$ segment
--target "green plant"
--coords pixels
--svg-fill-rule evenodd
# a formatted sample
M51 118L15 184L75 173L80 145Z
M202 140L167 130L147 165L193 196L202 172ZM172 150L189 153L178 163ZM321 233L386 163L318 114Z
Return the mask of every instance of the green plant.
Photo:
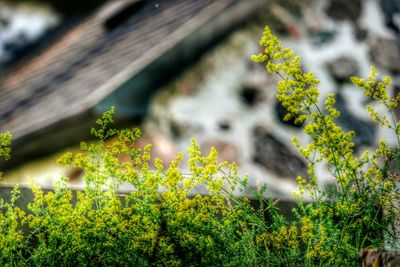
M190 173L182 173L179 167L184 157L180 153L166 169L160 159L154 159L153 164L150 155L151 145L136 149L135 142L140 136L139 129L119 130L111 128L113 109L104 113L91 133L100 141L93 143L80 143L81 153L67 153L58 160L58 164L83 169L85 185L84 191L74 192L67 188L67 177L55 183L54 191L46 193L32 182L31 188L34 198L25 214L15 203L19 196L18 186L13 190L10 203L0 199L0 266L69 266L73 265L156 266L357 266L360 248L369 247L381 248L388 244L395 248L399 245L395 227L400 218L397 209L399 191L396 185L398 177L388 168L399 159L400 142L392 149L383 140L373 154L367 151L358 157L353 154L352 132L344 132L334 121L341 114L334 108L335 100L333 95L328 96L322 109L319 102L318 81L312 73L303 73L299 59L289 48L282 48L280 42L267 27L260 42L264 52L252 57L255 62L266 63L267 71L276 74L282 78L277 87L277 97L288 110L287 119L295 118L298 123L304 123L304 129L312 141L304 147L294 138L295 144L308 161L308 180L298 176L299 190L295 194L297 205L293 212L297 219L289 222L280 213L274 201L266 198L266 186L256 189L249 188L246 180L238 177L236 164L218 163L216 150L212 149L208 156L202 156L199 145L194 141L188 150ZM375 122L392 130L399 141L400 127L393 114L400 97L390 98L386 90L390 85L390 77L378 82L376 70L372 67L369 79L351 78L355 84L388 110L389 117L379 114L371 107L366 107ZM334 187L322 188L318 182L315 166L325 163L337 183ZM11 134L0 134L0 156L9 159ZM132 186L133 190L125 195L118 192L124 182ZM208 191L207 195L196 194L196 188L205 187ZM251 193L257 205L242 195ZM311 196L312 203L306 203L306 196Z
M255 264L258 259L252 247L254 226L250 227L251 220L245 210L253 209L248 202L240 202L240 206L233 204L232 192L242 183L237 177L235 164L217 163L217 152L213 148L208 156L204 157L200 155L200 148L194 140L189 150L190 175L181 173L178 167L183 157L182 153L165 169L161 160L155 158L154 167L150 165L150 145L140 148L135 148L134 143L140 136L140 131L136 129L119 131L111 128L113 108L97 120L98 128L92 130L92 134L100 140L96 143L81 143L81 154L66 153L57 162L62 165L80 168L85 172L84 180L86 184L84 190L75 193L68 189L65 178L55 184L54 192L45 192L38 186L32 183L31 188L35 199L28 205L29 215L22 212L13 204L18 197L18 189L14 189L12 203L4 204L0 219L0 229L3 233L0 244L0 263L4 265L17 266L21 265L46 266L96 265L141 266L156 265L180 266L215 265L238 266ZM121 194L117 191L122 183L127 183L135 187L130 194ZM206 186L210 195L193 194L195 187ZM19 229L22 225L27 229L26 234ZM230 184L229 188L222 187L228 180Z
M364 91L365 95L376 101L386 109L389 117L378 113L371 105L366 108L375 122L392 130L398 141L394 148L389 148L385 141L381 141L375 152L366 151L359 157L354 156L352 138L355 132L344 132L334 121L341 113L334 108L335 99L331 93L324 102L324 109L320 108L318 87L319 82L312 73L304 73L301 67L300 58L287 48L282 48L280 41L271 32L267 26L259 44L264 48L264 52L252 57L255 62L266 63L267 72L276 74L282 79L277 86L277 98L288 111L285 119L296 118L297 123L306 122L304 130L311 138L311 142L303 147L295 137L293 141L308 162L309 182L299 176L298 207L296 211L301 229L301 237L306 249L305 264L348 265L354 264L362 247L383 247L385 242L398 249L398 240L394 225L400 220L397 205L400 198L399 191L396 185L398 177L389 171L389 165L400 159L399 148L400 123L395 120L394 112L398 105L400 95L390 98L387 90L391 85L391 77L385 77L379 82L376 69L372 67L368 79L353 77L352 82ZM324 162L338 186L328 189L320 188L315 171L315 166ZM306 190L312 198L312 204L305 205L303 200Z

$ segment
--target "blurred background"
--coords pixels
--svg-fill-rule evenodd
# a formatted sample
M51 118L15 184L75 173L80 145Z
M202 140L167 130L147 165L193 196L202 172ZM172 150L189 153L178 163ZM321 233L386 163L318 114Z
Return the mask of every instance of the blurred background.
M0 0L0 131L10 131L14 136L12 161L0 163L5 176L0 180L0 186L7 187L17 183L27 185L31 178L44 187L51 188L54 181L63 173L69 176L71 187L82 187L82 171L78 169L63 169L55 164L56 158L65 151L76 151L80 141L90 139L89 130L98 116L113 105L116 107L116 119L118 127L139 127L144 131L140 144L154 143L153 156L162 158L167 165L179 151L185 152L194 136L207 154L212 146L217 148L221 161L237 162L242 176L248 174L250 185L255 186L267 182L269 191L280 197L289 196L296 187L296 175L306 176L306 164L292 143L292 135L304 142L308 140L299 126L281 120L286 113L274 96L278 77L267 75L263 66L251 62L250 56L260 50L258 43L265 25L269 25L282 40L284 46L290 47L301 56L304 69L315 73L321 81L320 87L322 100L331 92L337 93L337 106L342 115L337 122L346 130L356 130L355 142L357 151L374 146L380 138L392 139L387 132L373 125L363 108L366 103L375 104L362 97L362 92L348 82L352 75L368 76L370 65L375 65L382 75L391 74L394 81L393 94L399 91L400 53L400 0L184 0L116 0L110 1ZM332 183L321 165L320 173L321 183Z

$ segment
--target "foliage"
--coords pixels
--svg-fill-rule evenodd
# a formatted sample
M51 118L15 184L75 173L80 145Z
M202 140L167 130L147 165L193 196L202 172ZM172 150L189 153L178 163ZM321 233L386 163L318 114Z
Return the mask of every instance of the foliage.
M199 146L194 140L188 150L189 173L184 173L179 169L184 157L181 153L167 168L160 159L150 159L151 144L138 149L134 144L140 136L139 129L119 130L110 128L114 109L104 113L91 133L100 141L96 143L81 143L81 153L66 153L57 162L63 166L71 166L84 170L85 189L75 193L67 188L67 178L58 181L53 192L45 192L35 184L30 185L35 198L28 206L28 214L15 205L19 195L18 186L13 190L10 202L0 200L0 266L70 266L74 265L149 266L346 266L357 265L359 250L365 247L381 248L386 245L397 247L397 234L395 227L400 218L397 210L399 191L396 185L398 177L390 171L390 166L399 160L400 142L392 149L383 140L373 154L367 151L358 157L353 153L352 132L344 132L334 121L341 114L334 108L335 100L333 95L328 96L322 109L319 102L318 81L312 73L303 73L299 57L287 48L282 48L280 42L267 27L260 42L265 51L252 57L255 62L266 63L266 70L283 78L277 85L277 97L288 110L287 120L294 118L299 123L304 123L304 130L312 139L305 147L295 138L295 144L308 161L308 177L298 177L299 189L295 194L297 205L293 212L297 219L290 222L283 217L272 200L267 200L264 186L256 190L250 188L245 179L238 178L236 164L218 163L215 148L206 156L201 155ZM400 127L393 114L400 97L390 98L387 92L391 82L387 76L381 82L375 69L371 68L369 79L352 78L353 83L364 90L365 94L387 108L389 117L378 113L371 105L366 108L376 123L391 129L399 141ZM320 186L315 168L319 164L325 164L337 183L334 187L324 189ZM0 135L0 157L9 158L11 134ZM120 194L121 184L129 185L133 188L130 193ZM250 192L257 201L256 205L242 195ZM207 195L195 194L199 189L207 189ZM306 203L307 195L311 197L312 203Z
M0 157L6 159L4 160L8 160L10 159L11 149L10 150L11 140L12 136L11 135L8 131L7 133L0 133Z
M392 82L389 76L379 81L376 69L371 66L371 73L367 79L352 77L352 82L359 88L364 90L365 96L370 97L386 109L388 116L380 114L371 106L366 107L373 120L381 126L392 130L398 141L394 148L389 147L385 141L381 141L375 152L366 151L357 158L353 152L354 145L352 139L354 132L345 132L335 123L335 119L340 116L340 112L334 108L335 99L331 93L324 102L324 110L319 107L318 81L312 73L303 73L299 56L295 56L292 50L281 46L281 43L272 33L267 26L259 44L264 48L264 52L252 57L255 62L266 63L266 71L282 77L277 87L277 97L288 111L287 119L295 117L297 122L307 122L303 129L311 138L311 142L303 147L295 137L293 141L308 162L309 182L298 176L299 190L296 194L299 206L296 210L299 221L302 241L306 247L305 264L347 265L354 264L362 247L382 247L386 244L398 249L395 225L399 220L398 203L400 197L397 182L399 177L390 172L390 166L400 159L399 146L400 123L396 121L394 113L400 98L400 94L392 98L387 94ZM337 183L335 188L323 189L318 183L315 166L324 162ZM304 195L306 191L312 196L312 204L304 205Z
M29 213L26 214L13 205L18 197L18 189L13 190L13 200L8 204L2 202L0 248L0 265L18 266L22 265L45 266L97 265L104 266L147 266L151 265L164 266L224 265L229 266L252 265L258 261L252 246L254 231L250 225L252 218L247 218L246 210L253 209L248 202L240 202L240 206L232 204L232 192L237 189L239 183L245 183L237 179L236 164L217 163L217 152L213 148L208 156L201 156L198 144L194 141L189 151L190 174L181 173L178 167L183 158L183 154L179 154L166 170L160 159L154 159L154 166L151 166L150 145L140 148L135 148L134 143L140 136L140 130L117 130L109 128L114 110L113 108L97 120L98 127L90 132L100 140L96 143L81 143L81 153L67 153L58 160L59 164L83 169L85 173L85 191L75 193L68 189L65 178L55 184L55 191L45 193L39 186L32 184L31 188L35 199L28 205ZM123 182L131 185L134 189L130 194L120 194L118 189ZM205 185L210 195L205 196L193 193L196 188ZM21 226L27 228L26 234L22 232ZM222 187L229 181L229 189Z

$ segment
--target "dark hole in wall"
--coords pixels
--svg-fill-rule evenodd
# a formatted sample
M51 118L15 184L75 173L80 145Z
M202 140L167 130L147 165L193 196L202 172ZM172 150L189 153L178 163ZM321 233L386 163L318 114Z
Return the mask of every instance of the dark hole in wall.
M262 98L262 96L261 92L258 88L250 86L246 86L242 88L239 94L240 94L240 97L243 103L248 106L254 106L260 102L261 102Z
M231 123L228 121L220 121L218 125L220 130L225 131L229 131L231 128Z

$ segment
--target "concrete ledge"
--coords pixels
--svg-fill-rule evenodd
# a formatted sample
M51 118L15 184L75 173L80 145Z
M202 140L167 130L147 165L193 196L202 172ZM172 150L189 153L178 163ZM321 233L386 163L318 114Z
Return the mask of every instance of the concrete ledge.
M278 208L283 216L289 220L294 220L295 218L291 210L296 206L296 202L294 200L286 198L287 199L279 199L278 197L275 201ZM24 211L28 212L28 204L33 201L33 195L30 189L25 187L20 187L20 198L16 201L16 205ZM12 187L0 187L0 198L4 199L7 203L10 200L11 196ZM256 209L260 205L259 201L254 199L250 199L251 203ZM71 203L75 203L75 195L78 190L72 189L74 197ZM46 193L53 190L49 189L45 189L41 189ZM264 215L268 216L268 210L266 210ZM130 192L124 192L121 194L126 194Z

